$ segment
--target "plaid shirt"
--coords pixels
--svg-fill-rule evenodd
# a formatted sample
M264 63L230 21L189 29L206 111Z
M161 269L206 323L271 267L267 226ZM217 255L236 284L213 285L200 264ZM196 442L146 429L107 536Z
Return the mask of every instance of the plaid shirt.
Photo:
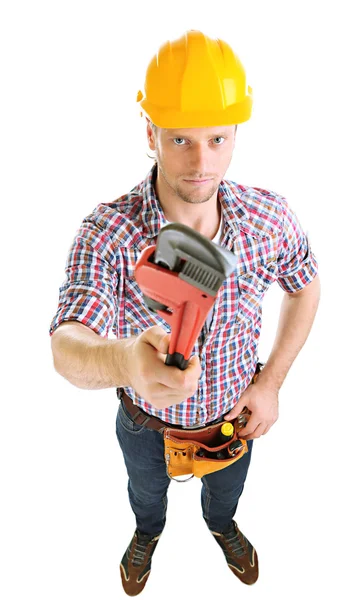
M317 273L317 262L297 218L284 197L268 190L240 185L230 180L222 180L218 190L224 223L221 245L238 255L237 268L221 287L213 307L213 317L209 329L205 323L192 351L200 356L202 370L196 393L181 403L162 410L156 409L130 387L122 388L144 411L170 423L187 426L205 424L228 412L236 403L252 379L258 359L257 350L261 327L261 307L263 298L270 285L276 281L285 292L296 292L312 281ZM158 325L170 333L170 326L159 316L149 310L143 300L143 295L134 278L134 268L142 250L150 245L155 245L157 236L166 219L154 189L157 165L154 165L145 179L128 193L112 203L101 203L83 221L69 251L66 267L66 279L59 289L59 305L50 327L50 336L61 322L68 320L80 321L101 336L107 337L111 329L118 339L139 334L151 326Z

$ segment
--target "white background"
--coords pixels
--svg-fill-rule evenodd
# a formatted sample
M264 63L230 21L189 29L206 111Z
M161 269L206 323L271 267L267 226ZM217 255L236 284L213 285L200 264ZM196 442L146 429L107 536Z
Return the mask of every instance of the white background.
M2 388L0 428L1 458L1 561L0 596L7 600L33 597L38 600L123 599L118 564L136 526L127 497L127 477L114 429L118 403L114 390L86 391L75 388L53 370L48 328L56 307L67 251L81 221L99 202L111 202L142 180L153 164L146 155L145 121L139 117L136 94L143 84L145 67L161 43L194 28L229 42L241 58L255 95L252 119L238 128L237 147L227 177L244 184L266 187L286 196L308 232L320 265L322 300L311 335L288 375L280 395L280 419L266 436L256 441L247 484L236 514L237 523L258 549L261 576L255 586L247 589L228 569L220 549L201 518L200 480L171 484L166 526L153 559L153 569L142 598L224 597L292 599L330 597L356 598L356 432L356 264L354 250L357 226L356 141L357 137L356 32L352 1L227 1L133 2L77 0L19 2L14 0L0 11L1 98L1 260ZM267 359L274 336L282 293L276 284L266 296L260 358Z

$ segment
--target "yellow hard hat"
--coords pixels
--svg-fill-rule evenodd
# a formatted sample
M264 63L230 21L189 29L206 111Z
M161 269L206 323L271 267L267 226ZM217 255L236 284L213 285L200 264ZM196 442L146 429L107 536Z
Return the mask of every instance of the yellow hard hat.
M173 41L168 41L161 45L157 53L150 62L147 68L143 93L140 89L137 95L137 100L140 104L143 113L158 127L167 128L209 127L242 123L250 118L252 107L252 88L246 84L246 74L241 62L226 41L211 38L196 30L189 30L181 37Z

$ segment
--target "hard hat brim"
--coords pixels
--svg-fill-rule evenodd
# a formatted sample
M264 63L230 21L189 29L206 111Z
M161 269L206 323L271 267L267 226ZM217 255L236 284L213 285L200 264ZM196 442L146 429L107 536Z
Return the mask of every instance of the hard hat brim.
M241 102L230 106L224 110L216 111L205 111L205 110L189 112L182 112L178 110L168 109L155 106L149 102L144 98L140 101L140 105L147 117L157 126L161 128L186 128L209 127L240 124L249 120L251 115L253 102L252 95L248 94Z

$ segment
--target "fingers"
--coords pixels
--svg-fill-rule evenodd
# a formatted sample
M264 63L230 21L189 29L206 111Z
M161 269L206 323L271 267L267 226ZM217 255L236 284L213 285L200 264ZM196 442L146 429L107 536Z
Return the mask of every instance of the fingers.
M240 438L243 437L243 439L247 440L254 439L261 437L263 435L266 428L265 425L261 424L259 424L252 432L246 435L245 436L240 433Z
M177 390L157 382L153 382L155 383L147 385L147 389L150 395L152 401L156 401L161 405L156 408L165 408L174 404L179 403L187 399L188 398L178 398L178 392Z
M149 344L158 351L163 354L167 354L169 347L170 335L164 329L159 326L153 326L148 329L142 334L145 342Z
M177 389L182 391L187 390L188 396L189 397L195 393L200 375L201 371L200 361L198 356L192 356L186 369L182 370L174 366L169 366L164 364L158 368L157 377L158 382L166 386L170 389Z
M200 360L198 355L195 355L190 358L187 369L185 370L191 375L189 376L195 377L199 379L201 372L201 365Z
M224 417L225 420L231 420L239 416L239 415L242 411L245 405L245 400L238 402L229 413L227 413Z
M244 437L245 439L250 435L254 433L256 429L260 426L261 422L260 419L257 418L253 416L252 415L244 428L240 430L240 437Z
M257 419L255 420L251 418L249 422L246 427L241 430L238 437L245 439L245 440L254 439L258 438L267 433L271 427L271 424L267 424L266 422L261 422Z
M156 408L161 409L183 402L195 394L198 384L198 378L200 374L200 369L198 360L193 360L186 370L182 371L176 367L163 364L160 365L152 377L151 382L146 377L146 397Z
M199 356L192 356L188 362L187 368L182 370L175 366L165 364L166 356L169 352L170 336L164 329L158 326L154 326L143 332L137 338L133 355L131 374L132 387L158 409L180 403L194 395L197 389L201 370Z

